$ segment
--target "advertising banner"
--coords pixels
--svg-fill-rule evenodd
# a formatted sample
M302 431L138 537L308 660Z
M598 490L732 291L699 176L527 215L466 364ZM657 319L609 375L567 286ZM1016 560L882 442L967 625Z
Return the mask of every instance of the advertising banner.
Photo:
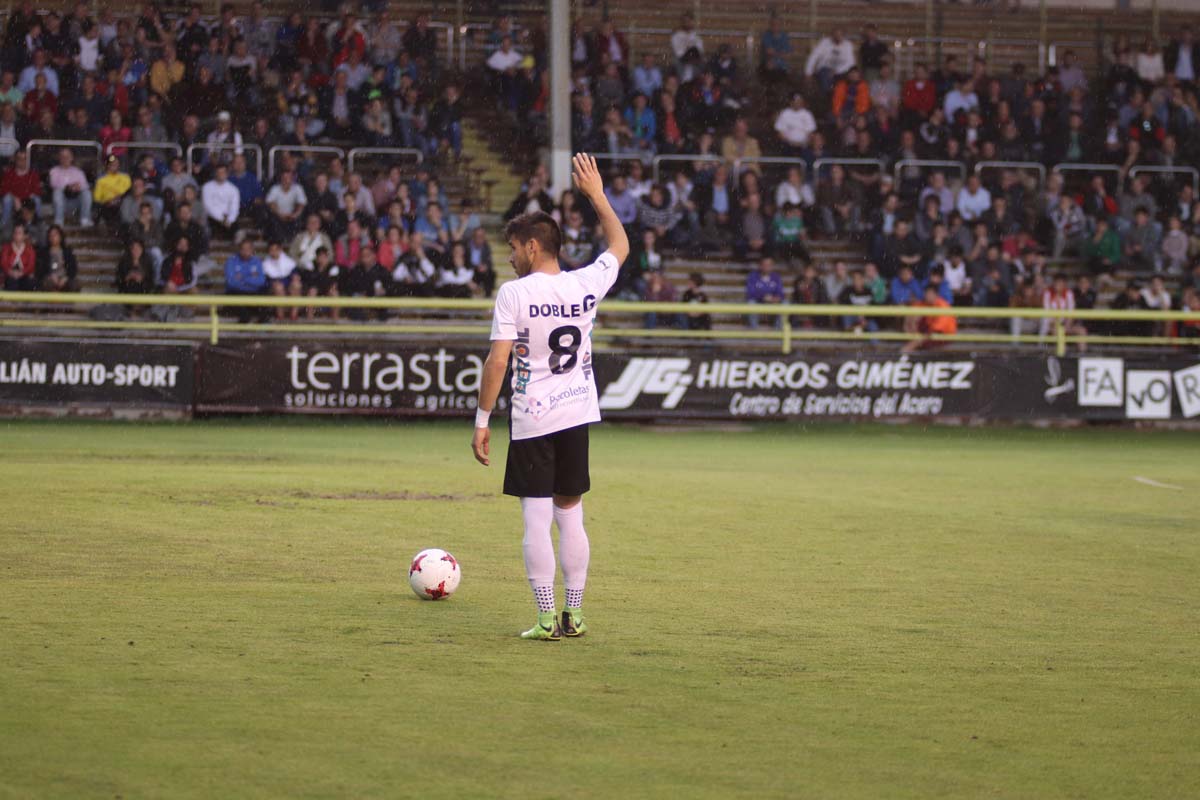
M595 365L600 407L606 418L812 419L827 418L881 419L923 417L998 419L1089 419L1096 420L1187 419L1200 416L1200 360L1170 356L1133 359L944 352L935 354L854 356L802 354L787 356L719 354L598 353ZM485 350L404 343L321 343L236 344L201 348L196 391L197 412L263 412L390 415L467 416L474 410ZM542 411L559 399L534 397Z
M0 339L0 406L65 406L80 405L189 411L193 401L194 346L190 344L153 344L125 341L83 341L63 339Z
M474 411L486 350L426 346L416 343L271 343L204 346L200 354L196 393L197 412L270 412L332 414L466 416Z

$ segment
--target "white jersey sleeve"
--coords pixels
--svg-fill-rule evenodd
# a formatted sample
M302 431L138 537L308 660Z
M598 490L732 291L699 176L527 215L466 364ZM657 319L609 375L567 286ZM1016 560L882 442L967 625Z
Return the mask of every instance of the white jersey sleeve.
M620 265L615 256L609 251L604 251L594 263L575 271L575 273L599 299L603 298L615 283L619 274Z
M497 293L494 305L491 340L517 340L517 317L519 309L519 300L514 282L510 282L501 286Z

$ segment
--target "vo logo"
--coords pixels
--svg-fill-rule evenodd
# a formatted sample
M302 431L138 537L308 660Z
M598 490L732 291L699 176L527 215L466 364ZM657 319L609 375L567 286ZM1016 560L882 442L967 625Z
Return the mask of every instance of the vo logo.
M1126 389L1126 417L1132 419L1169 419L1171 415L1172 388L1171 387L1172 375L1170 371L1162 370L1128 370L1125 375Z

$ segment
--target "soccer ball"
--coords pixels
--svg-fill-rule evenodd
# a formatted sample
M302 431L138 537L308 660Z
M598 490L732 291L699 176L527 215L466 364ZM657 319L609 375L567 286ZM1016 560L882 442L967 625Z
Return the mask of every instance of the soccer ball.
M412 560L409 572L409 582L412 589L417 596L425 600L438 600L447 598L455 592L461 578L461 570L455 558L444 550L433 548L420 551Z

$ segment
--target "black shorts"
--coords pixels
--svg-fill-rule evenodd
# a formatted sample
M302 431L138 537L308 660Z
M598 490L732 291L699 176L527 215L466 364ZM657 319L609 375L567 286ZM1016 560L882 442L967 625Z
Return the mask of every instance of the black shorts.
M507 458L503 490L504 494L519 497L550 497L554 495L571 496L583 495L591 488L588 461L588 425L586 424L538 437L510 442Z

